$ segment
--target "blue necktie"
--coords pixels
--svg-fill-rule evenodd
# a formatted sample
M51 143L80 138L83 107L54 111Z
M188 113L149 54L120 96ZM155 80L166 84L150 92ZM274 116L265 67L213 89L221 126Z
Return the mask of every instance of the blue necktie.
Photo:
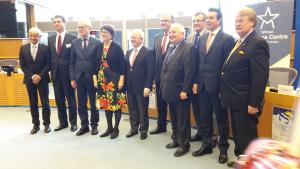
M168 52L166 58L167 59L166 63L169 63L173 55L173 52L176 47L175 45L171 44L170 44Z
M199 36L200 34L197 32L194 37L193 42L193 46L196 48L198 48L198 44Z

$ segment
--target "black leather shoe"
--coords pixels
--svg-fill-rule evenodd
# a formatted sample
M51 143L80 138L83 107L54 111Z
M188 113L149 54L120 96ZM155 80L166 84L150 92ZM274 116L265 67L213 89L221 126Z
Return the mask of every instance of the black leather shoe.
M36 134L40 129L41 128L37 125L34 125L30 133L32 134Z
M173 142L166 145L167 150L168 149L171 149L179 147L179 144L175 142Z
M134 135L138 134L138 131L134 131L130 130L131 131L127 134L126 135L127 138L134 136Z
M101 137L105 137L111 134L113 130L111 129L107 129L104 133L99 136Z
M77 130L77 125L72 125L71 128L72 133L73 132Z
M140 138L141 140L145 140L147 137L147 133L141 133Z
M236 161L231 161L227 163L227 166L233 168L235 167L236 163Z
M200 148L200 149L192 153L193 156L196 157L201 156L207 154L212 154L212 149L209 145L205 145L203 144Z
M158 127L149 132L151 135L162 133L167 131L166 128L167 127Z
M218 162L221 164L225 164L228 160L228 156L227 153L223 153L221 152L219 156Z
M68 125L60 125L54 129L54 131L58 131L68 127Z
M200 141L202 140L202 136L200 134L196 133L195 135L191 136L190 140L191 142Z
M93 135L97 135L98 134L98 130L95 126L93 129L92 127L91 134Z
M183 148L181 147L177 149L174 154L175 157L179 157L184 155L185 154L189 151L189 147L187 148Z
M78 136L80 136L88 132L89 132L89 127L81 127L77 133L75 134Z
M51 130L50 126L49 125L45 125L44 131L45 133L49 133Z
M119 130L117 129L113 129L113 131L111 133L111 137L109 138L113 139L117 138L119 134Z

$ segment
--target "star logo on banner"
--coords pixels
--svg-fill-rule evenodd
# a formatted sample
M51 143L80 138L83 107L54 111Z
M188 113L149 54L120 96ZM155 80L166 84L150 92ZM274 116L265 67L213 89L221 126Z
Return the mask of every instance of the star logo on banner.
M270 8L271 7L267 7L267 9L265 13L266 14L256 16L262 21L262 23L260 29L263 29L264 24L268 24L267 25L271 23L273 29L275 28L274 23L274 19L278 17L280 14L272 14Z

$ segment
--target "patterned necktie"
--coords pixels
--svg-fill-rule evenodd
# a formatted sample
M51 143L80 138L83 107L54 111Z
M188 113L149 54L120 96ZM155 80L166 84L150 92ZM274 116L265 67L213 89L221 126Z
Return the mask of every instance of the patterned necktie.
M236 51L239 46L240 46L241 42L240 38L236 43L233 49L232 49L225 62L226 65L228 61L231 57L234 52L235 51Z
M199 36L200 35L199 32L197 32L194 37L193 42L193 46L196 48L198 48L198 44Z
M207 54L210 48L212 43L212 39L214 35L213 33L210 33L207 39L206 48L206 52Z
M169 47L169 49L167 53L166 59L167 59L166 63L169 63L173 55L174 51L176 47L175 45L171 44Z
M163 40L162 38L161 50L163 56L166 52L167 39L168 33L164 33Z
M60 55L61 51L62 42L61 35L58 36L57 47L57 51L58 57Z
M130 63L130 64L132 67L134 63L137 55L138 54L138 50L136 49L134 49L134 53L132 59Z
M87 54L87 39L83 39L83 45L84 43L83 48L83 53L85 57Z

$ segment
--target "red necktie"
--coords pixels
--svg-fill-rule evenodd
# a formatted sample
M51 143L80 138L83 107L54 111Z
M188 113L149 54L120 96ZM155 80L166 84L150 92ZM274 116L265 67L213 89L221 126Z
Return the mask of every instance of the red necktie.
M57 54L60 55L61 51L62 41L61 39L61 35L58 36L57 49Z
M167 43L166 45L167 41L167 38L168 34L166 33L165 32L162 40L161 51L163 56L164 55L166 51L166 47Z

